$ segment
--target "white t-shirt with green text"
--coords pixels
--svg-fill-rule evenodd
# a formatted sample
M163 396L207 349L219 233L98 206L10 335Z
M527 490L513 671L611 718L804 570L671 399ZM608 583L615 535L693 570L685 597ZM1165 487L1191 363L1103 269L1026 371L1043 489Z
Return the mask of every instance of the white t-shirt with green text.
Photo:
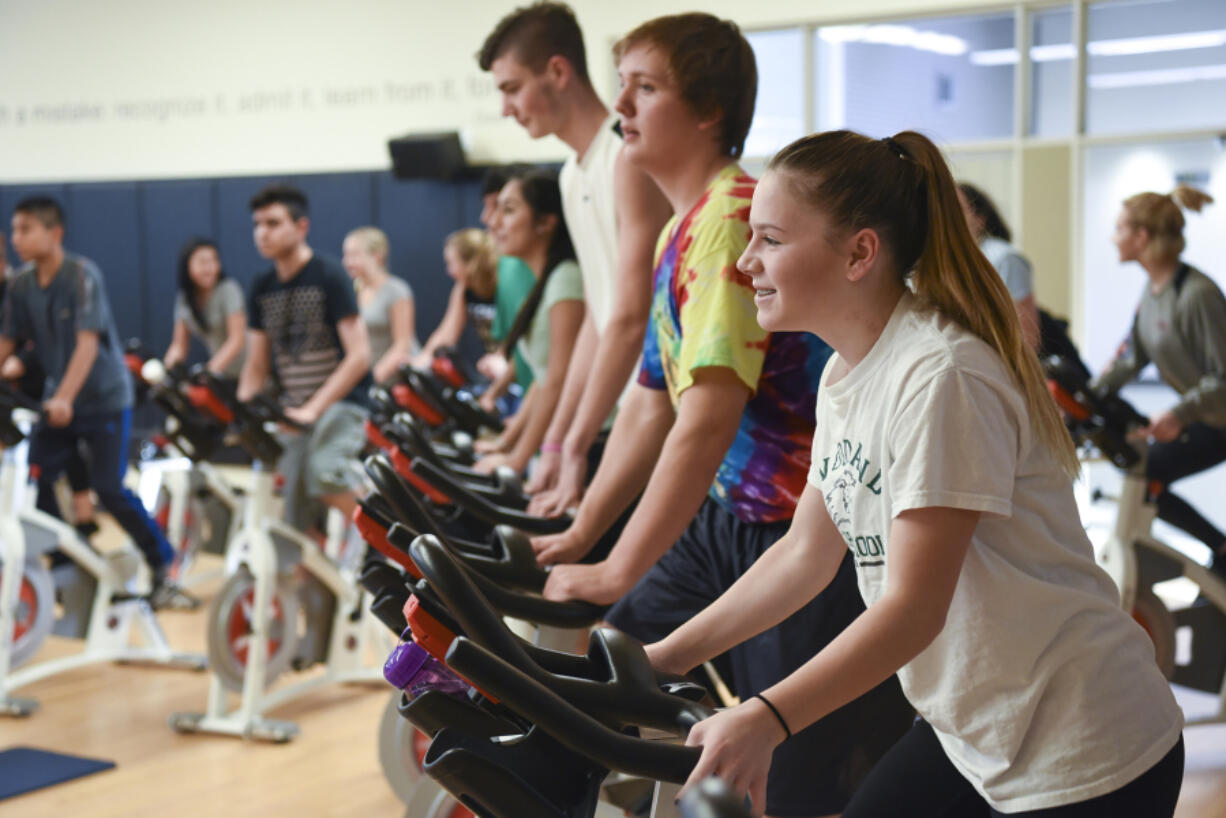
M934 730L950 761L997 811L1008 812L1042 809L1086 800L1116 790L1153 766L1177 743L1183 716L1156 665L1149 637L1120 607L1117 588L1096 563L1079 518L1070 478L1032 432L1025 401L998 355L982 340L934 312L920 309L914 296L906 292L870 353L837 383L828 383L839 354L830 357L819 389L810 483L821 491L831 517L853 553L861 594L870 608L890 589L891 521L907 509L947 507L981 512L941 634L898 673L905 695Z

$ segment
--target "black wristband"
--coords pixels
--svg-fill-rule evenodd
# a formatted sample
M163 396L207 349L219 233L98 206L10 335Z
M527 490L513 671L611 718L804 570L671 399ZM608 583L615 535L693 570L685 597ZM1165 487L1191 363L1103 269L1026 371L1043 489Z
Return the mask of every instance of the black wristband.
M792 732L781 714L775 706L763 695L760 693L755 695L754 698L760 699L774 715L784 730L787 738L792 738Z

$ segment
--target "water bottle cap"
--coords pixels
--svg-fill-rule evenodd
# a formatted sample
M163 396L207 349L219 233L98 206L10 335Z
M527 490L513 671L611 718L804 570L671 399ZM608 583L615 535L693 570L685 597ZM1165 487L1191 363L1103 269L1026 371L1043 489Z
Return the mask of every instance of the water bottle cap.
M383 671L385 679L395 687L402 690L406 688L430 658L430 654L423 648L414 642L401 642L392 652L385 663Z

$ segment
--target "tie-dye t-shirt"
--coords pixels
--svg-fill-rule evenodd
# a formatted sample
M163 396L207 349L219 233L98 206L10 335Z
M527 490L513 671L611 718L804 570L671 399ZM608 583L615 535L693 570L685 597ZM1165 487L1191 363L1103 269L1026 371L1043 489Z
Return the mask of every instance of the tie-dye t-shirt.
M693 371L705 367L727 367L753 391L742 417L735 440L720 466L709 495L743 522L772 522L792 518L809 469L817 384L831 348L808 333L768 333L758 325L752 283L735 266L749 239L748 218L755 180L733 163L723 170L688 214L668 222L657 244L652 305L639 384L653 389L667 389L674 406L693 381Z

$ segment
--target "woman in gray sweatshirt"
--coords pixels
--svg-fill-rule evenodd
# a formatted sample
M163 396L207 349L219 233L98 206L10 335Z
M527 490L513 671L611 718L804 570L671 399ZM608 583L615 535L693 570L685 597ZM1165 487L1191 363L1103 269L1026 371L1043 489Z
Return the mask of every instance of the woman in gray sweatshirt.
M1179 259L1185 245L1182 208L1197 212L1214 200L1209 195L1188 186L1179 186L1172 194L1140 193L1125 200L1113 234L1121 262L1137 261L1149 276L1130 332L1115 360L1095 383L1101 392L1115 392L1152 362L1165 382L1181 395L1176 405L1152 418L1144 433L1153 440L1147 465L1147 477L1160 487L1157 502L1159 517L1198 538L1215 552L1215 567L1226 567L1226 535L1180 498L1167 489L1172 482L1226 461L1226 298L1212 279Z

